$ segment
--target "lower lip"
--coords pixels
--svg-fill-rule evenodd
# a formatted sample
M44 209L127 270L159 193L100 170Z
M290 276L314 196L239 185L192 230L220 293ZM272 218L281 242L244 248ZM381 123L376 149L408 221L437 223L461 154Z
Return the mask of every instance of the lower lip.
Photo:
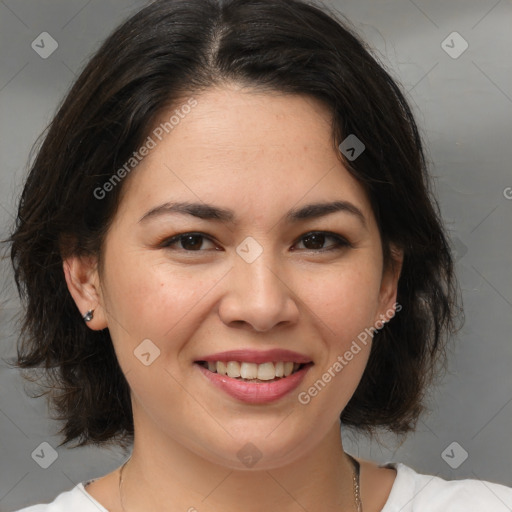
M256 404L261 404L275 401L283 397L297 388L312 365L312 363L305 364L301 369L287 377L270 382L262 383L241 381L237 379L215 373L196 363L195 364L210 382L234 398L247 403Z

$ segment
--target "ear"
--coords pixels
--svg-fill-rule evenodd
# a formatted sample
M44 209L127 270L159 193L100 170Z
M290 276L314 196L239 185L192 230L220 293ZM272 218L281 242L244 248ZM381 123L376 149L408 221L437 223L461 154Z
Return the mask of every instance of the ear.
M94 330L100 330L107 327L107 323L103 307L101 306L102 300L99 276L97 269L97 258L90 256L81 256L73 255L63 260L63 268L68 289L78 308L82 317L90 310L93 310L93 319L86 323L88 327Z
M398 283L402 268L404 255L402 250L391 244L390 253L390 260L385 268L384 267L379 296L379 309L378 316L375 320L375 325L378 329L382 328L383 324L391 320L395 313L401 310L403 307L396 302Z

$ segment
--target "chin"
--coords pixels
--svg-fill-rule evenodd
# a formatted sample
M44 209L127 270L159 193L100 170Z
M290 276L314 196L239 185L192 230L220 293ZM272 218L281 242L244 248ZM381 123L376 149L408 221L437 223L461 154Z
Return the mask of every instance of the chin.
M247 470L258 471L269 470L285 466L293 463L302 457L308 451L308 446L303 437L285 439L277 434L267 434L275 428L275 423L272 429L255 431L253 436L248 435L247 431L239 437L227 437L215 444L216 450L202 450L198 455L215 464L234 470Z

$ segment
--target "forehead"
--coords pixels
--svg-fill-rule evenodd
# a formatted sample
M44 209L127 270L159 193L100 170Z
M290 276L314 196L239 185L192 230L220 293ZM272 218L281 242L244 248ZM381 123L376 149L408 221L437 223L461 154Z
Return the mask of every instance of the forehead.
M325 105L318 100L306 96L266 92L232 85L220 88L213 88L193 97L196 105L192 108L180 108L190 103L190 98L185 98L160 115L150 133L154 146L139 164L126 185L125 195L131 206L139 210L173 200L203 201L253 213L274 209L290 208L303 200L309 202L323 200L345 199L356 203L365 213L369 213L367 197L362 187L345 168L333 143L331 114Z

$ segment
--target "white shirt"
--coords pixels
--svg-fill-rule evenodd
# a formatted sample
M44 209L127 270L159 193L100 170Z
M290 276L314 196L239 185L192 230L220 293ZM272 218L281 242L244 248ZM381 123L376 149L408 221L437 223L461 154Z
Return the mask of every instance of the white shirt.
M388 499L381 512L512 512L512 488L500 484L474 479L454 480L448 481L436 476L420 474L402 463L391 462L381 465L396 469L397 474ZM84 488L84 483L79 483L73 489L59 494L51 504L40 504L21 509L16 512L109 512L90 495Z

